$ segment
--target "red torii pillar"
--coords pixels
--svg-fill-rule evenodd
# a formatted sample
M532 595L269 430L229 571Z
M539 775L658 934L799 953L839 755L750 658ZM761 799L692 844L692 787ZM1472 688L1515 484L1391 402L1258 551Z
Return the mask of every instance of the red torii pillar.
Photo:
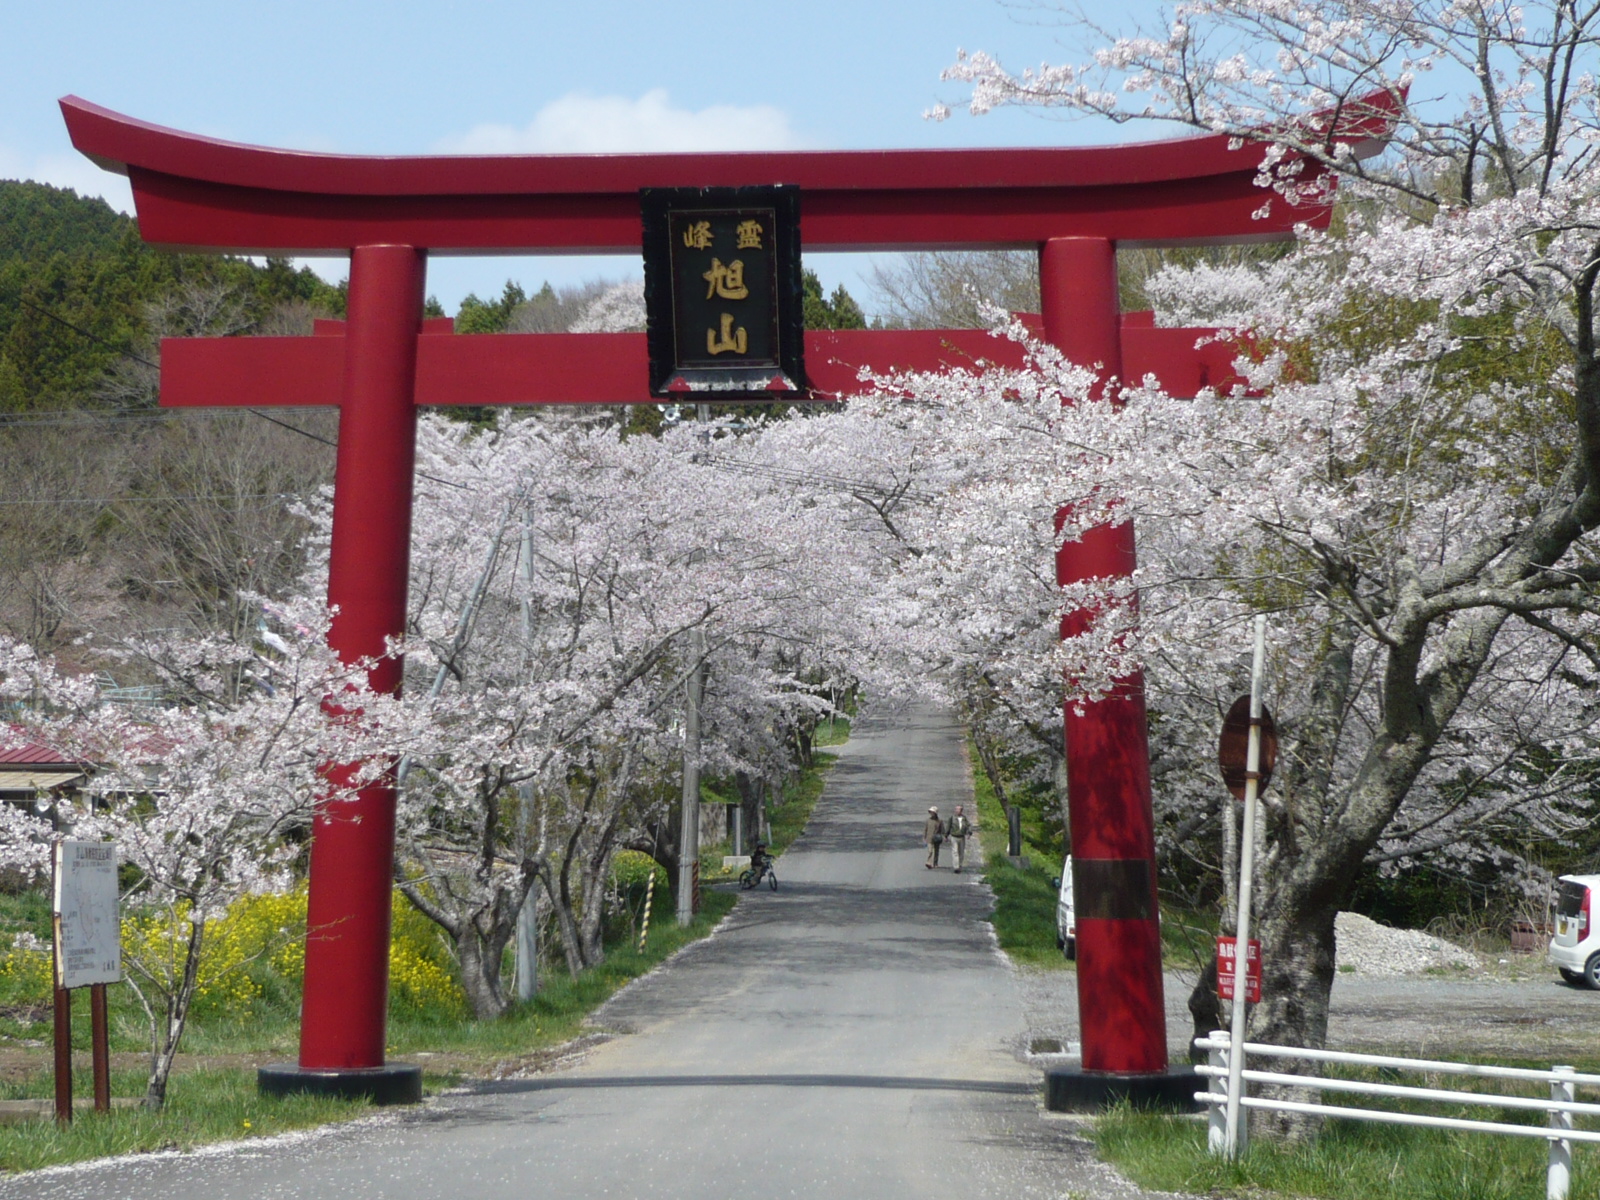
M379 658L368 679L375 691L399 693L404 662L386 655L388 638L403 634L406 624L416 419L415 392L417 348L424 298L425 255L408 245L357 246L351 256L328 583L328 604L336 609L329 640L343 661ZM327 1082L342 1092L358 1081L382 1100L420 1100L421 1068L387 1064L385 1049L396 798L393 778L366 786L352 802L319 806L313 824L301 1030L298 1069L266 1070L265 1087L301 1090L322 1080L318 1073L337 1073Z
M1059 1073L1048 1078L1050 1108L1093 1106L1113 1095L1129 1094L1123 1085L1108 1085L1099 1077L1107 1072L1145 1075L1145 1084L1133 1090L1137 1099L1186 1102L1184 1076L1168 1076L1153 815L1143 677L1120 680L1110 695L1079 708L1069 702L1063 717L1075 892L1082 1075ZM1104 239L1066 238L1047 241L1039 250L1043 337L1076 365L1098 367L1102 382L1125 379L1115 245ZM1127 578L1135 568L1135 542L1132 522L1094 528L1057 552L1057 579L1063 585L1098 578ZM1063 638L1080 633L1089 614L1075 612L1063 620ZM1121 999L1116 1005L1100 1002L1108 989ZM1091 773L1072 768L1088 761L1098 765ZM1092 395L1084 403L1111 403L1107 398Z
M1259 151L1215 136L1128 147L1004 150L394 159L294 153L220 142L144 124L69 96L61 103L75 146L101 165L129 175L145 240L177 248L276 254L350 253L349 321L308 338L174 339L163 344L162 405L338 405L341 414L328 599L339 608L330 640L345 659L377 654L404 629L416 406L442 404L649 403L644 335L518 335L457 339L421 317L426 253L629 252L640 247L639 189L786 181L802 189L806 246L814 250L1040 245L1045 336L1077 362L1136 377L1153 370L1175 391L1227 375L1226 351L1194 349L1195 331L1161 330L1117 314L1114 245L1219 242L1291 236L1294 223L1326 224L1329 209L1276 209L1257 220ZM1192 1080L1167 1075L1142 683L1134 678L1066 724L1078 900L1083 1072L1094 1095L1157 1096L1194 1089ZM385 1062L388 937L393 855L394 791L390 782L367 787L351 809L316 819L299 1065L262 1071L266 1090L315 1090L404 1101L421 1094L418 1070ZM850 394L858 367L923 369L1020 358L1015 348L974 331L809 333L806 368L819 394ZM1125 574L1134 561L1130 526L1099 529L1061 552L1057 573L1064 580ZM398 690L401 665L389 659L372 674L374 687ZM1052 1107L1072 1106L1072 1095L1051 1083Z

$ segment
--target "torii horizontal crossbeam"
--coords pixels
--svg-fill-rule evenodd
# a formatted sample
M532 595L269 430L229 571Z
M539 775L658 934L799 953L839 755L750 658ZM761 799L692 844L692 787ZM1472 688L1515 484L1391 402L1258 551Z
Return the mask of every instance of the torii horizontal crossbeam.
M806 250L936 249L987 246L1033 247L1053 237L1093 236L1124 244L1173 245L1287 238L1297 224L1324 225L1329 209L1276 203L1263 218L1257 176L1263 148L1216 135L1110 147L734 153L380 157L298 152L225 142L148 124L69 95L60 102L74 146L103 167L131 179L144 240L169 247L238 253L341 254L358 245L403 244L436 253L630 253L640 249L639 190L645 187L709 187L780 181L801 188L803 237ZM1320 169L1306 163L1306 181Z
M416 407L660 403L648 391L648 352L644 334L515 334L452 336L447 320L428 322L417 339ZM318 322L318 337L166 338L162 344L162 407L273 406L336 406L341 400L346 348L342 322ZM1022 365L1022 346L979 330L897 331L810 331L806 336L807 373L819 399L860 393L862 369L882 374L898 369L926 371L974 365L981 360L1008 367ZM1122 359L1131 380L1153 374L1171 394L1193 395L1205 386L1225 386L1232 378L1232 348L1221 342L1196 346L1211 330L1152 327L1146 314L1129 314L1122 327Z

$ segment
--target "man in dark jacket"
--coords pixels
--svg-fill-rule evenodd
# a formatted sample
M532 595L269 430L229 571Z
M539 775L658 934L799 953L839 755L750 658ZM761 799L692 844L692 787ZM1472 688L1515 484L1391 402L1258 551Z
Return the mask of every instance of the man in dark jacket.
M938 815L937 807L930 806L925 824L924 841L928 848L925 865L927 869L934 869L938 864L939 850L943 840L945 828Z

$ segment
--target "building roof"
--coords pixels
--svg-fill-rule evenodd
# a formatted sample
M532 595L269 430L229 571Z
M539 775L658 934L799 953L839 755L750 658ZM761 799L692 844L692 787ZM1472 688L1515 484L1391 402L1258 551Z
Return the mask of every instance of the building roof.
M77 761L42 743L28 742L8 748L0 748L0 767L31 766L63 768L67 767L80 768L82 764ZM12 726L13 733L21 732Z
M85 770L42 771L34 769L0 769L0 792L46 790L69 783L83 783L87 778Z

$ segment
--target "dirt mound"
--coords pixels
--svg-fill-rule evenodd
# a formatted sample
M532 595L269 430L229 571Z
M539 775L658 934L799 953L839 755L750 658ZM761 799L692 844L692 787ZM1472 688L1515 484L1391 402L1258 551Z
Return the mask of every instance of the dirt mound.
M1474 953L1427 932L1391 928L1352 912L1340 912L1336 919L1336 967L1338 971L1372 977L1391 977L1420 974L1439 969L1476 969L1482 964Z

